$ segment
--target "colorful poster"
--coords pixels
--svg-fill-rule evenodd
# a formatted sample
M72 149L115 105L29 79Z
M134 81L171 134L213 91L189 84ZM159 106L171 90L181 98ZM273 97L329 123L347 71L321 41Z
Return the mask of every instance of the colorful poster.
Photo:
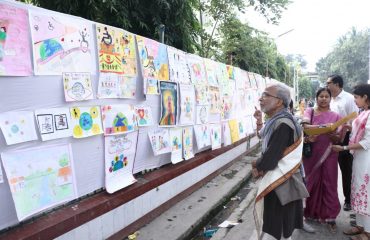
M133 170L136 151L138 131L134 132L115 136L105 136L105 185L107 192L111 194L132 184L136 182L136 180L133 175Z
M91 23L85 20L80 20L73 17L66 17L59 14L49 15L44 15L30 11L30 22L32 39L34 71L36 75L60 75L64 72L84 72L95 73L95 55L94 42L92 39L92 32Z
M27 10L1 3L0 6L0 76L28 76L32 74L31 54L29 36L29 27Z
M17 217L19 222L31 216L44 210L72 200L77 198L75 182L72 153L70 145L59 145L57 146L48 146L37 148L32 148L18 151L8 152L3 152L1 156L15 206Z
M193 84L198 84L207 85L207 78L204 63L203 58L193 54L187 54L186 56L189 69L190 73L191 81Z
M182 143L182 129L180 128L171 128L170 131L170 135L171 153L171 162L174 164L183 161L182 154L183 150Z
M66 102L79 101L93 99L93 92L90 73L70 72L72 73L63 73L63 77L64 93Z
M231 66L232 65L227 65L227 71L229 80L235 80L235 67Z
M208 105L209 103L209 99L208 86L204 85L195 85L196 103L199 105Z
M218 62L216 62L217 68L216 66L216 71L215 73L218 85L221 86L225 85L229 80L228 79L228 75L227 68L226 64Z
M169 76L171 81L185 84L189 84L191 83L190 78L190 74L186 59L186 53L182 51L172 47L168 46L167 48L169 64Z
M207 105L197 105L196 108L196 124L205 124L209 122L209 106Z
M159 94L157 81L169 81L169 73L168 60L167 49L166 45L150 39L139 36L136 36L139 53L143 74L144 80L144 94Z
M72 136L70 113L68 108L51 108L49 109L43 109L35 110L35 115L42 141L44 141L61 138L70 137Z
M153 125L153 121L152 112L151 108L148 106L136 106L134 107L136 115L136 120L139 127L142 127L149 126Z
M38 139L37 134L35 128L34 116L33 112L29 111L16 111L12 112L6 112L0 114L0 127L2 131L7 144L10 145L30 141Z
M247 136L253 134L254 132L252 122L252 116L248 116L244 118L243 121L244 122Z
M191 85L180 84L180 117L179 121L181 125L193 125L195 122L195 113L196 115L195 106L195 94L194 87L195 86Z
M104 131L105 136L109 135L113 135L125 133L130 132L137 130L137 125L135 111L133 106L129 104L118 104L116 105L107 105L101 106L102 116Z
M183 156L185 160L187 160L193 157L194 157L193 148L193 127L184 127L182 131L183 133L182 138L183 136Z
M222 122L222 130L223 130L222 134L223 142L224 146L227 146L232 144L230 129L229 124L228 122Z
M221 131L222 129L221 124L212 124L211 127L211 140L212 150L216 149L221 148Z
M233 99L232 96L225 94L222 96L221 111L221 119L223 120L227 120L231 118L232 116Z
M71 122L71 127L73 130L73 138L82 138L89 137L95 135L101 134L103 133L102 129L101 114L99 106L94 106L90 107L74 107L70 108Z
M200 149L204 148L211 145L211 141L210 128L208 125L195 125L194 128L195 136L197 144L197 148Z
M237 142L240 138L239 137L239 132L238 121L234 119L233 120L229 120L229 124L231 139L232 143L233 143Z
M243 120L245 119L239 119L238 122L239 134L239 138L242 139L246 137L247 136L246 129L246 125L244 121Z
M210 109L210 113L215 114L217 114L221 112L221 101L219 88L217 87L210 86L209 89L209 95Z
M151 130L148 132L149 139L152 147L153 152L155 156L162 154L171 152L170 137L169 129L167 128L161 128L157 129Z
M100 73L99 78L98 93L97 97L101 99L106 98L135 98L136 90L136 77L128 77L126 76L113 73Z
M206 68L207 81L209 86L213 86L217 87L218 85L218 80L216 75L217 67L218 64L214 61L206 58L204 58L205 70Z
M171 126L176 125L177 121L177 112L178 114L177 107L177 83L171 82L166 82L162 81L160 82L161 102L161 115L159 123L159 125L164 126Z

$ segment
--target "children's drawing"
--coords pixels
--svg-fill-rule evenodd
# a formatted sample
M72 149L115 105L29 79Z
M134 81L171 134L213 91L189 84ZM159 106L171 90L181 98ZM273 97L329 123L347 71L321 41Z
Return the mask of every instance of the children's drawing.
M213 86L217 87L218 85L218 80L216 75L217 67L218 67L216 62L210 59L204 58L205 68L206 69L207 81L209 86Z
M149 126L153 125L153 121L152 112L151 108L148 106L136 106L134 107L136 115L136 120L139 127L142 127Z
M136 151L138 131L134 132L115 136L105 136L105 186L108 193L113 193L134 183L136 180L132 174L133 170Z
M226 122L222 122L222 139L224 146L227 146L232 144L231 135L229 124L227 121Z
M66 102L77 101L81 101L86 100L93 99L93 93L91 80L90 73L70 72L72 73L63 73L63 78L64 90L65 98Z
M227 69L228 75L229 80L235 80L235 68L233 66L229 65L227 65Z
M210 109L210 113L215 114L217 114L221 112L221 101L219 88L217 87L210 86L209 89L209 95Z
M229 80L228 79L228 75L227 68L226 64L218 62L216 62L216 69L215 74L217 81L218 85L221 86L225 85Z
M98 93L97 97L101 99L104 98L135 98L136 90L136 77L126 77L126 76L113 73L100 73L99 78Z
M244 125L246 125L244 121L244 119L239 119L238 121L239 137L241 139L245 138L247 135L246 130L246 126Z
M203 58L193 54L187 54L186 56L189 69L190 73L191 81L193 84L199 84L206 85L207 83L207 78L204 63Z
M212 124L211 126L210 124L211 130L211 138L212 150L216 149L221 148L221 139L221 124Z
M199 105L208 105L209 103L209 99L208 86L206 85L195 85L196 103Z
M71 127L73 130L73 138L82 138L89 137L95 135L101 134L103 133L102 129L101 114L99 106L94 106L90 107L74 107L70 108L71 122Z
M187 160L193 157L194 157L193 148L193 127L184 127L182 131L183 133L182 138L183 136L183 156L185 160Z
M40 134L43 142L44 141L60 138L68 137L72 136L71 122L69 110L68 108L52 108L48 109L41 109L35 110L35 116L37 121Z
M195 122L195 113L196 115L195 106L195 94L194 87L195 86L191 85L180 84L180 117L179 121L181 125L193 125Z
M162 154L171 152L170 136L169 129L167 128L161 128L159 129L154 129L149 131L148 134L149 138L152 148L153 152L155 156Z
M253 119L252 121L252 116L248 116L244 118L243 117L244 128L245 126L246 134L247 136L253 134L254 132L252 123Z
M8 5L2 2L0 5L0 76L28 76L32 74L31 55L29 36L28 14L27 10Z
M44 210L72 200L76 198L76 190L72 154L70 145L60 145L56 146L48 146L37 148L32 148L18 151L8 152L3 152L1 156L15 206L17 216L19 221L29 217Z
M135 112L133 106L129 104L119 104L115 105L105 105L101 107L103 124L104 128L104 132L105 136L109 135L113 135L125 133L130 132L137 130L137 125Z
M37 136L36 132L33 112L29 111L15 111L13 112L6 112L0 114L0 127L2 131L7 144L10 145L30 141L37 140Z
M169 75L168 60L167 49L166 45L150 39L139 36L136 36L138 48L139 52L140 60L142 66L144 81L144 94L158 94L158 90L154 87L157 86L156 82L161 81L169 81Z
M194 128L195 136L197 143L197 148L200 149L204 148L211 145L210 127L207 125L195 125Z
M159 125L166 126L172 125L176 125L177 119L177 83L171 82L166 82L162 81L160 82L161 102L161 117L159 123Z
M170 131L170 135L171 153L171 162L174 164L183 161L182 154L183 150L182 139L182 129L180 128L171 128Z
M196 108L196 124L204 124L208 123L209 119L209 106L207 105L197 105Z
M249 84L249 80L247 74L247 72L239 68L235 67L235 81L236 89L239 90L244 91L248 88Z
M255 76L253 72L248 72L248 76L251 86L251 88L256 89L257 89L257 85Z
M186 53L182 51L172 47L168 46L167 48L169 64L169 76L171 81L186 84L190 84L190 74L186 59Z
M231 139L232 143L233 143L237 142L240 138L239 137L239 130L238 121L234 119L233 120L229 120L229 124Z
M95 73L95 64L94 60L95 56L95 50L93 44L91 23L71 17L67 17L60 15L44 15L30 11L30 21L32 38L34 70L36 75L60 75L64 72L84 72Z
M227 120L231 118L232 116L232 106L233 108L232 101L233 100L232 96L225 94L224 94L221 99L222 99L221 106L221 119L223 120Z

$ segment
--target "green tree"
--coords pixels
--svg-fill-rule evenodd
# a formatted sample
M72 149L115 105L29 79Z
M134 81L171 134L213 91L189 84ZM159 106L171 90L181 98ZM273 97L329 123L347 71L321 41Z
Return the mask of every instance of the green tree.
M305 76L303 76L298 79L299 97L300 99L303 98L307 99L312 98L312 86L311 81Z

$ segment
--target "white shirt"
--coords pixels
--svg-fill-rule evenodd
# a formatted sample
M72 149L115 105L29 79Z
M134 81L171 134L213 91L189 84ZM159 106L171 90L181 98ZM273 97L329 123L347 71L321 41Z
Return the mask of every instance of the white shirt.
M339 117L344 117L353 112L359 113L358 112L359 110L355 103L353 95L343 90L342 90L338 96L334 98L334 96L331 100L330 105L331 110L339 114L341 116Z

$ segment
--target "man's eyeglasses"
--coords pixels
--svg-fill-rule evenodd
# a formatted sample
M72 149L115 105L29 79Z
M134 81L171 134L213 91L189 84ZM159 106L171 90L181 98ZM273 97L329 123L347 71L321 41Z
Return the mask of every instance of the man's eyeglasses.
M328 86L330 84L335 84L331 81L327 81L329 82L326 82L326 86Z
M261 98L267 99L265 98L270 97L271 97L275 98L280 99L279 97L272 95L266 92L264 92L261 94Z

